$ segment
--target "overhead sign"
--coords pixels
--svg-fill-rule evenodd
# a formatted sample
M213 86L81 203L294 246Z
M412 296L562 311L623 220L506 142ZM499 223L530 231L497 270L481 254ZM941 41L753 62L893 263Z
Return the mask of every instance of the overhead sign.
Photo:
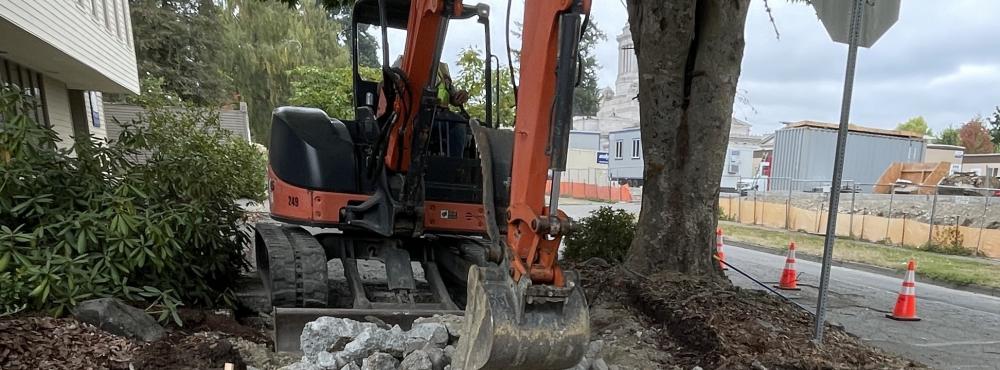
M868 48L872 46L899 18L900 0L869 0L863 5L860 35L858 46ZM816 10L817 14L833 41L846 44L849 42L849 36L853 5L853 1L833 0L812 0L812 4Z
M596 163L601 164L608 164L609 162L609 153L607 152L602 152L598 151L597 154L596 159Z

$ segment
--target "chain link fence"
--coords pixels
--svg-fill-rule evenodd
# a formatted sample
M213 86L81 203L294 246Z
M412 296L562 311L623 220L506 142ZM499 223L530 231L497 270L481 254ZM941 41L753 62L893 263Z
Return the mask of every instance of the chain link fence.
M838 206L837 236L905 247L944 250L949 253L975 255L1000 258L1000 189L965 187L864 183L847 180L840 184L841 197ZM825 232L830 191L837 190L828 180L777 178L735 178L736 192L720 194L720 217L726 220L821 235Z
M567 169L561 177L560 190L561 197L612 202L631 202L637 200L633 195L632 189L626 184L620 184L619 182L611 180L608 169L590 168L584 169Z

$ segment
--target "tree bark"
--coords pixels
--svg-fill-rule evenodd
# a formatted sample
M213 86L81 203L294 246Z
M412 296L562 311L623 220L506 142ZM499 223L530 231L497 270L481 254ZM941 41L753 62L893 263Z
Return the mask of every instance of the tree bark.
M629 21L638 63L641 140L644 159L644 183L638 228L626 259L626 266L634 272L645 274L667 271L718 278L724 278L718 264L713 259L718 212L718 196L728 141L734 100L744 48L744 28L749 0L628 0Z

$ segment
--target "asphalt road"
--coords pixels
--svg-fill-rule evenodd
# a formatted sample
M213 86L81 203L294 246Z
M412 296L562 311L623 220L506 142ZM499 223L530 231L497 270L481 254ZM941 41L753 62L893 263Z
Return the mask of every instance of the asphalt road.
M903 276L889 276L841 267L832 267L827 320L844 326L846 330L873 345L939 369L1000 369L1000 298L917 282L916 288L919 322L901 322L885 318L885 314L893 308ZM785 260L783 256L727 245L724 250L728 262L759 280L774 284L778 279ZM799 259L797 263L801 290L785 294L814 311L818 292L820 264ZM567 204L559 207L575 218L584 216L601 205L591 204ZM747 288L762 289L750 280L731 270L727 273L736 285ZM616 207L638 213L638 204L624 204Z

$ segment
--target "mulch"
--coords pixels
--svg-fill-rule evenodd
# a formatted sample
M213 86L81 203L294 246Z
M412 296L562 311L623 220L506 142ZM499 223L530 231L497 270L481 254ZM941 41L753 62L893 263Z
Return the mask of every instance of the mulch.
M141 346L128 339L109 334L91 325L69 318L31 317L21 317L0 320L0 369L10 370L21 369L127 369L129 360Z
M269 343L267 337L258 330L242 325L230 316L217 314L210 311L186 309L179 313L186 324L182 327L169 327L167 336L155 342L145 343L105 332L89 324L83 323L71 318L54 318L41 316L25 315L0 319L0 370L37 369L129 369L130 364L136 369L222 369L226 363L234 363L239 370L246 368L238 350L228 338L238 337L258 343Z
M643 344L670 355L657 357L658 367L688 369L697 366L707 369L892 369L927 368L922 365L864 344L860 339L839 328L827 326L822 347L812 343L812 316L795 306L767 293L735 287L725 280L700 279L673 273L661 273L647 277L630 274L620 268L598 263L577 265L591 305L600 305L604 302L627 302L628 310L623 311L621 320L635 320L651 327L655 339ZM595 328L595 335L600 334L600 328Z

